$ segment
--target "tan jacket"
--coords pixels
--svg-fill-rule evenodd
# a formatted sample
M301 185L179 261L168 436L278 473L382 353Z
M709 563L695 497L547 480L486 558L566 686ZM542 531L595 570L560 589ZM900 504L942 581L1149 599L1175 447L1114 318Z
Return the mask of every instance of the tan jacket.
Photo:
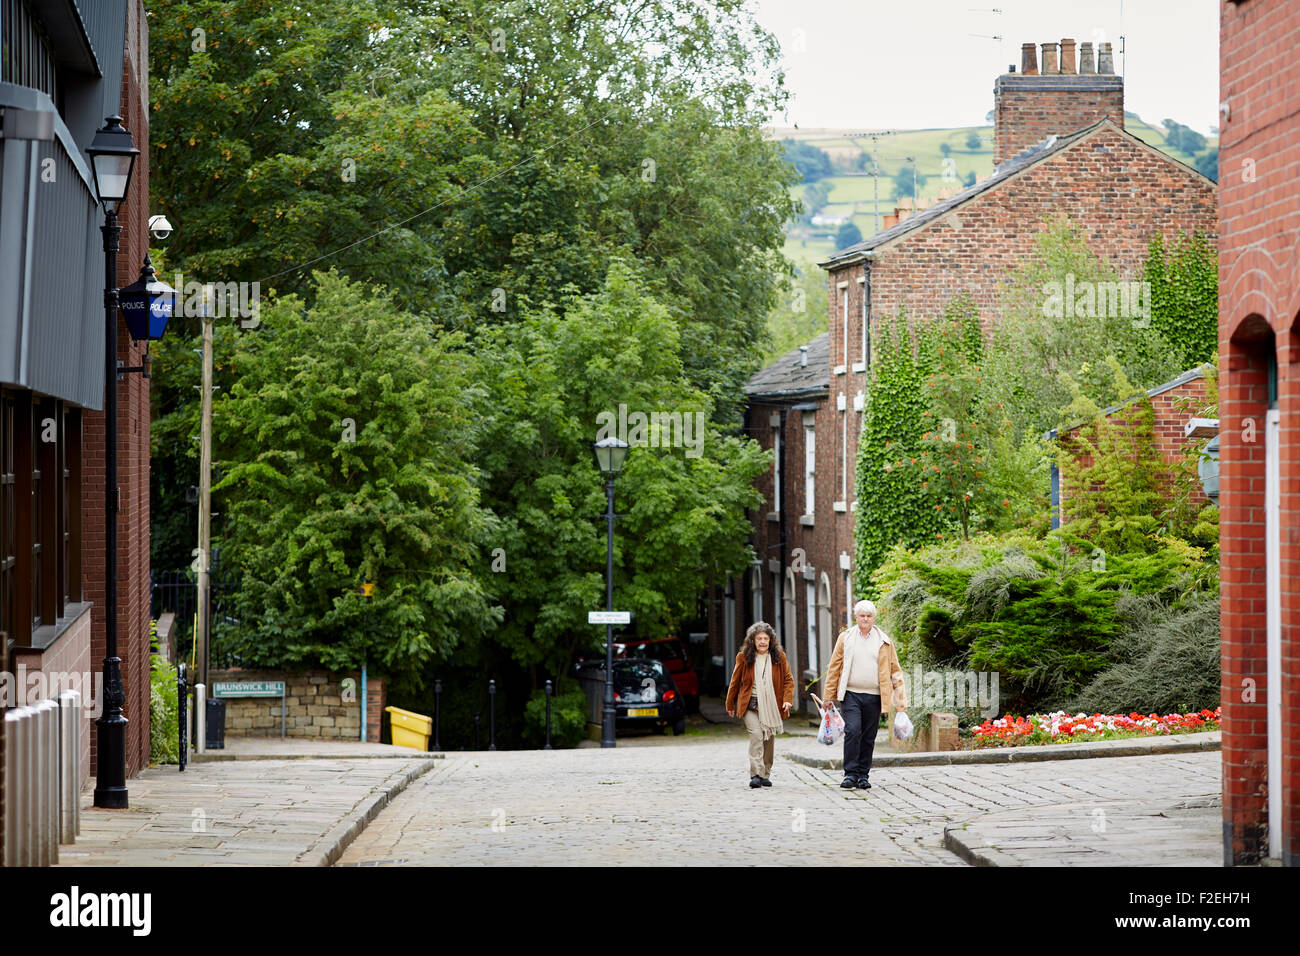
M878 658L879 685L881 689L882 711L886 713L906 711L906 699L902 671L892 639L876 625L872 629L879 632L881 643ZM823 688L829 699L840 701L844 699L852 658L852 644L848 644L848 660L845 659L847 638L854 628L850 627L840 633L836 642Z
M754 665L746 665L743 652L739 652L737 657L726 699L726 708L738 717L743 717L753 692L754 674ZM794 680L789 668L788 660L783 653L779 662L773 657L771 669L773 687L778 704L793 704ZM786 715L783 707L781 711L782 717Z

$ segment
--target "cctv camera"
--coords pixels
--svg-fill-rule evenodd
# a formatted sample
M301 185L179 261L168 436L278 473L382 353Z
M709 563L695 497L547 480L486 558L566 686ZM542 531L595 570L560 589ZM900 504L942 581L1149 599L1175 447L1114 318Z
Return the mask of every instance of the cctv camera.
M164 240L169 237L173 229L172 225L164 215L156 215L149 218L149 228L156 239Z

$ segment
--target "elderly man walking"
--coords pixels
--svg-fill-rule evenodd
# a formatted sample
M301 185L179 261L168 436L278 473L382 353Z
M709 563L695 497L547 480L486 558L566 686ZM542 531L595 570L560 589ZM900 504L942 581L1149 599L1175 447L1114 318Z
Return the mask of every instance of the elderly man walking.
M856 623L839 634L832 655L824 688L827 699L838 701L845 724L843 767L845 775L840 787L847 789L870 789L872 785L868 780L881 713L904 712L907 706L902 672L892 640L882 629L875 625L877 610L872 602L864 600L854 606Z

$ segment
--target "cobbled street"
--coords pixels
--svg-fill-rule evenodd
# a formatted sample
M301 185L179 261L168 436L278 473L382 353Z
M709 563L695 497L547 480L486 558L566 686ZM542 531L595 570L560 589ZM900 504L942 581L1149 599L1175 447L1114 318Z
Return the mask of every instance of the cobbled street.
M807 746L806 741L779 740L771 787L752 791L746 783L744 744L739 739L686 741L620 740L618 749L453 753L391 802L345 852L338 865L467 864L522 865L654 863L710 864L967 865L944 845L944 828L967 825L997 847L1000 863L1159 865L1221 862L1217 825L1221 758L1218 752L1048 761L1022 764L876 768L869 792L840 790L841 773L806 767L781 757L782 747Z

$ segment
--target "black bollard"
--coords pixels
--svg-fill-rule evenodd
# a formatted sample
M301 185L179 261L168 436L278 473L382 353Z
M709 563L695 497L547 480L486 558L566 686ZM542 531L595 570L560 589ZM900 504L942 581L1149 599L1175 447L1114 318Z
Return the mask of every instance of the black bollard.
M495 712L495 699L496 689L494 680L489 680L489 701L490 707L489 712L490 738L489 751L495 751L495 722L494 718Z
M546 701L546 740L544 749L548 750L552 750L551 739L551 703L553 691L552 680L547 680L545 685Z
M188 689L185 662L179 662L177 670L178 720L179 750L179 771L183 772L186 766L188 751L188 732L187 693Z
M475 728L475 751L480 750L480 730L481 714L476 713L474 720Z
M440 697L442 690L441 679L435 680L435 722L434 733L433 752L441 752L440 739Z

